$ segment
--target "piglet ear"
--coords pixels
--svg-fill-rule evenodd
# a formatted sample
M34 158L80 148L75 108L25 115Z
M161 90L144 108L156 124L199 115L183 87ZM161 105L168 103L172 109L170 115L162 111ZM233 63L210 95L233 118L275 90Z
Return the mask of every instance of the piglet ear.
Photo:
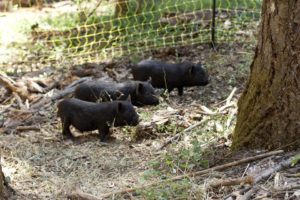
M195 66L193 65L189 67L188 70L189 74L193 74L195 70Z
M117 102L117 113L119 113L122 109L123 106L121 102Z
M126 100L126 101L131 102L131 95L128 95L127 99Z
M142 83L138 83L136 90L136 94L138 95L138 94L143 92L143 87L144 87Z
M150 76L147 81L147 82L152 83L152 77Z

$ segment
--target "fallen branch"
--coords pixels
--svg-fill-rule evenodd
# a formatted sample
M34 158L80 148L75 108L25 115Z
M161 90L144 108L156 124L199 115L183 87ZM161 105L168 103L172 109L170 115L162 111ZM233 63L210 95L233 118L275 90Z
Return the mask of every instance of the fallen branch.
M31 106L31 110L33 111L38 109L48 102L56 100L61 98L73 92L75 88L74 87L79 84L87 81L91 79L91 77L83 77L85 78L81 78L73 82L62 91L50 97L46 98L46 99Z
M227 109L231 107L235 107L235 104L233 103L229 104L227 104L218 109L217 113L220 113Z
M253 181L253 185L254 185L263 179L267 178L268 177L273 173L277 171L281 170L289 166L294 157L292 157L284 161L272 168L265 170L256 176L255 177ZM251 198L247 195L244 196L240 198L243 200L245 200ZM233 192L224 199L226 199L231 196L235 196L236 192ZM256 192L256 190L253 190L254 188L251 189L253 191L249 192L250 197L252 194ZM277 191L281 191L280 188L278 188L274 187L274 190L280 189ZM250 176L252 175L247 175ZM284 189L286 189L285 187Z
M288 167L293 159L295 158L293 157L292 157L288 159L284 161L283 161L274 167L263 171L263 172L256 176L254 180L254 184L257 183L263 179L267 178L268 177L273 173L277 171L281 170Z
M91 11L89 15L86 17L88 18L94 13L101 4L103 0L99 0L98 4L97 4L93 10L94 11Z
M246 177L234 179L222 181L218 183L211 184L210 186L214 188L217 188L223 186L241 185L249 184L252 185L254 181L254 177L252 176L246 176Z
M167 182L171 182L180 180L185 178L190 177L206 174L211 172L220 170L244 163L250 162L253 161L267 157L285 152L282 150L277 150L279 151L274 151L259 155L251 157L246 158L238 161L236 161L222 165L218 166L208 169L196 172L193 172L178 176L175 177L165 181L156 182L151 184L135 188L121 190L114 192L108 193L101 196L101 198L107 198L113 195L128 193L133 192L137 190L144 189L147 187L151 187L156 186L162 183Z
M69 199L74 200L100 200L103 198L97 198L97 197L87 193L83 192L80 188L76 187L75 191L73 192L69 195L68 196Z
M205 123L209 120L207 119L202 121L201 121L183 130L183 131L168 139L167 140L162 146L157 149L157 150L161 150L162 149L173 141L177 139L182 135L187 132Z

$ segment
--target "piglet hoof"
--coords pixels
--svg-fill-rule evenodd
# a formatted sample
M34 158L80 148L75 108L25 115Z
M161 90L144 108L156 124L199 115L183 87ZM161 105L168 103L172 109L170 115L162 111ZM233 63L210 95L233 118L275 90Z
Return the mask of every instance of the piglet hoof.
M100 137L100 142L105 142L106 138L106 135L105 134L101 134Z

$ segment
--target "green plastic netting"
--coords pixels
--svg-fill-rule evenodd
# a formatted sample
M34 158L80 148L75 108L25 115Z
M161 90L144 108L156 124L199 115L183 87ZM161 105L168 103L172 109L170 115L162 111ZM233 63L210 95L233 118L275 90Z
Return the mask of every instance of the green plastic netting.
M62 65L67 63L78 64L88 62L96 62L108 58L123 58L121 56L146 55L151 51L169 47L190 46L212 42L213 10L213 0L121 0L109 1L105 0L93 1L65 1L39 0L35 1L25 0L1 1L0 9L11 12L1 13L7 18L0 30L0 41L2 48L13 47L13 52L7 51L1 51L0 65L4 67L8 65L35 65L39 63L51 63L51 65ZM215 0L215 29L214 37L216 43L255 43L256 34L259 22L262 0Z

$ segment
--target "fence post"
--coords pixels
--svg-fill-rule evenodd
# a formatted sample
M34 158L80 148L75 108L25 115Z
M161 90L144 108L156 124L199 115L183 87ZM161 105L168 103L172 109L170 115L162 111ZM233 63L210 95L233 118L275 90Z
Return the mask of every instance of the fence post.
M216 0L212 0L212 20L211 39L212 40L211 43L213 47L215 43L215 25L216 9Z

